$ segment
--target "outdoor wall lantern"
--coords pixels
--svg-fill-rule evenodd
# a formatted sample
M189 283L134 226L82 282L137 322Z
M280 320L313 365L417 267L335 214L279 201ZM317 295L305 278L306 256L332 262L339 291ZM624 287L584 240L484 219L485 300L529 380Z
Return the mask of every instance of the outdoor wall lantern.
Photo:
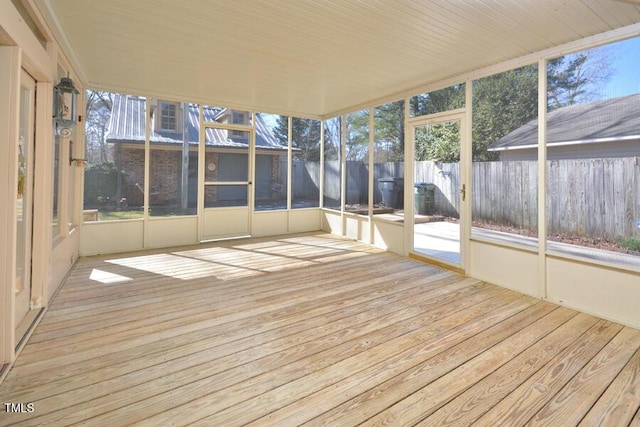
M59 128L59 134L64 137L69 137L72 133L72 128L77 124L77 96L79 93L75 87L73 82L68 76L62 78L58 84L54 88L54 117L56 121L56 128Z

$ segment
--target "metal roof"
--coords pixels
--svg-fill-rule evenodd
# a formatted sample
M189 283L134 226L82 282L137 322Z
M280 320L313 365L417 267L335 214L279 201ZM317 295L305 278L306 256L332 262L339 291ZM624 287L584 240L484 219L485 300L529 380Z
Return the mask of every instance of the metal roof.
M115 94L106 138L108 142L145 142L145 98L127 95ZM259 112L256 116L256 148L271 150L285 150L288 148L280 143L262 117ZM233 148L248 148L248 140L229 137L229 131L222 129L206 128L206 146ZM188 143L197 144L199 140L199 107L195 104L188 104ZM183 144L183 136L181 132L161 131L157 130L152 126L150 132L150 142L154 143ZM203 106L203 117L205 122L214 122L228 110L221 108Z
M640 94L630 95L560 108L547 114L547 145L562 145L627 140L640 139ZM531 148L538 145L538 122L536 118L488 146L488 151L499 151L515 149Z

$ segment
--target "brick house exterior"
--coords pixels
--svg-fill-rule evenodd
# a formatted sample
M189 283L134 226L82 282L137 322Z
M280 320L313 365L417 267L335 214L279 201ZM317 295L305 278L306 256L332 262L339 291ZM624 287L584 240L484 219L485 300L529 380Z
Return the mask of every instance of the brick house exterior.
M189 144L189 174L188 178L189 194L189 205L194 208L197 200L197 174L199 134L199 110L197 105L187 104L187 112L183 111L186 105L178 103L166 103L173 108L165 108L163 101L152 101L149 168L149 207L175 206L180 204L182 197L182 170L183 148L185 142ZM125 198L129 207L142 207L144 200L145 123L146 99L134 96L115 95L106 142L113 144L117 166L123 173L121 196ZM246 157L249 147L245 132L235 132L222 129L206 128L205 181L248 181L248 174ZM282 182L281 157L288 155L287 147L280 144L262 118L256 114L256 157L270 156L269 169L256 169L256 199L286 198L286 182ZM247 117L249 113L210 107L204 107L204 120L210 122L238 124L238 117ZM206 186L205 206L236 197L246 199L246 194L234 193L230 187Z

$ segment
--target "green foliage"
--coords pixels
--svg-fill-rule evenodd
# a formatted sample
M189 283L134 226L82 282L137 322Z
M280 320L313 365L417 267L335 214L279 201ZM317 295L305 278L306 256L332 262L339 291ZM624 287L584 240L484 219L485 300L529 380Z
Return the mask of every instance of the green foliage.
M474 161L494 161L499 159L498 153L486 151L488 146L511 132L537 117L537 65L532 65L479 79L473 83L473 106L472 153Z
M375 108L374 115L374 140L376 148L375 157L375 162L400 162L404 161L404 101L396 101Z
M459 151L460 147L459 143L460 137L458 122L447 122L423 127L416 128L415 151L415 161L421 161L428 160L436 162L447 163L454 163L459 161Z
M586 78L579 72L585 65L588 59L587 55L580 53L572 59L567 56L553 59L548 62L547 70L548 106L549 110L553 110L565 106L575 104L577 99L585 93L585 86L588 82Z
M465 84L459 84L435 91L415 96L410 99L410 110L413 117L424 115L433 114L465 107Z
M640 240L638 239L630 238L632 239L627 239L621 242L620 241L620 246L632 251L636 251L640 252Z
M118 173L114 164L110 162L102 162L104 163L89 164L85 167L84 174L84 208L94 208L98 207L106 200L115 196L117 188L117 177Z
M346 160L368 161L369 131L369 110L363 110L358 112L350 114L346 116Z

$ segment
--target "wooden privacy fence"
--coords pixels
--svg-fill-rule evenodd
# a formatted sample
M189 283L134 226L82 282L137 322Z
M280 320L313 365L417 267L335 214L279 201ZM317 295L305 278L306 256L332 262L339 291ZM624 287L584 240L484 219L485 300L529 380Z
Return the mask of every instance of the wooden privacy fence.
M574 232L581 235L607 239L640 238L640 157L621 158L554 160L548 162L547 224L550 233Z
M549 234L567 234L614 240L640 237L640 157L635 157L619 158L556 160L547 161L547 228ZM537 161L510 161L506 162L474 162L472 168L472 218L537 231ZM446 164L430 162L416 162L416 180L436 183L436 210L448 215L457 214L459 207L459 164Z
M547 186L547 231L552 234L567 234L614 240L640 237L640 157L558 160L548 161ZM502 162L474 162L472 166L472 183L469 195L472 199L472 218L515 227L537 232L537 161L506 161ZM455 217L459 216L460 169L458 163L438 163L427 161L420 161L415 164L416 182L435 183L435 208L437 213ZM294 161L292 183L294 194L316 197L319 186L320 166L318 162ZM346 165L347 188L347 203L367 203L368 167L362 162L348 161ZM394 162L374 164L374 203L381 202L378 178L404 177L404 163ZM340 166L338 160L325 163L325 197L340 200Z

